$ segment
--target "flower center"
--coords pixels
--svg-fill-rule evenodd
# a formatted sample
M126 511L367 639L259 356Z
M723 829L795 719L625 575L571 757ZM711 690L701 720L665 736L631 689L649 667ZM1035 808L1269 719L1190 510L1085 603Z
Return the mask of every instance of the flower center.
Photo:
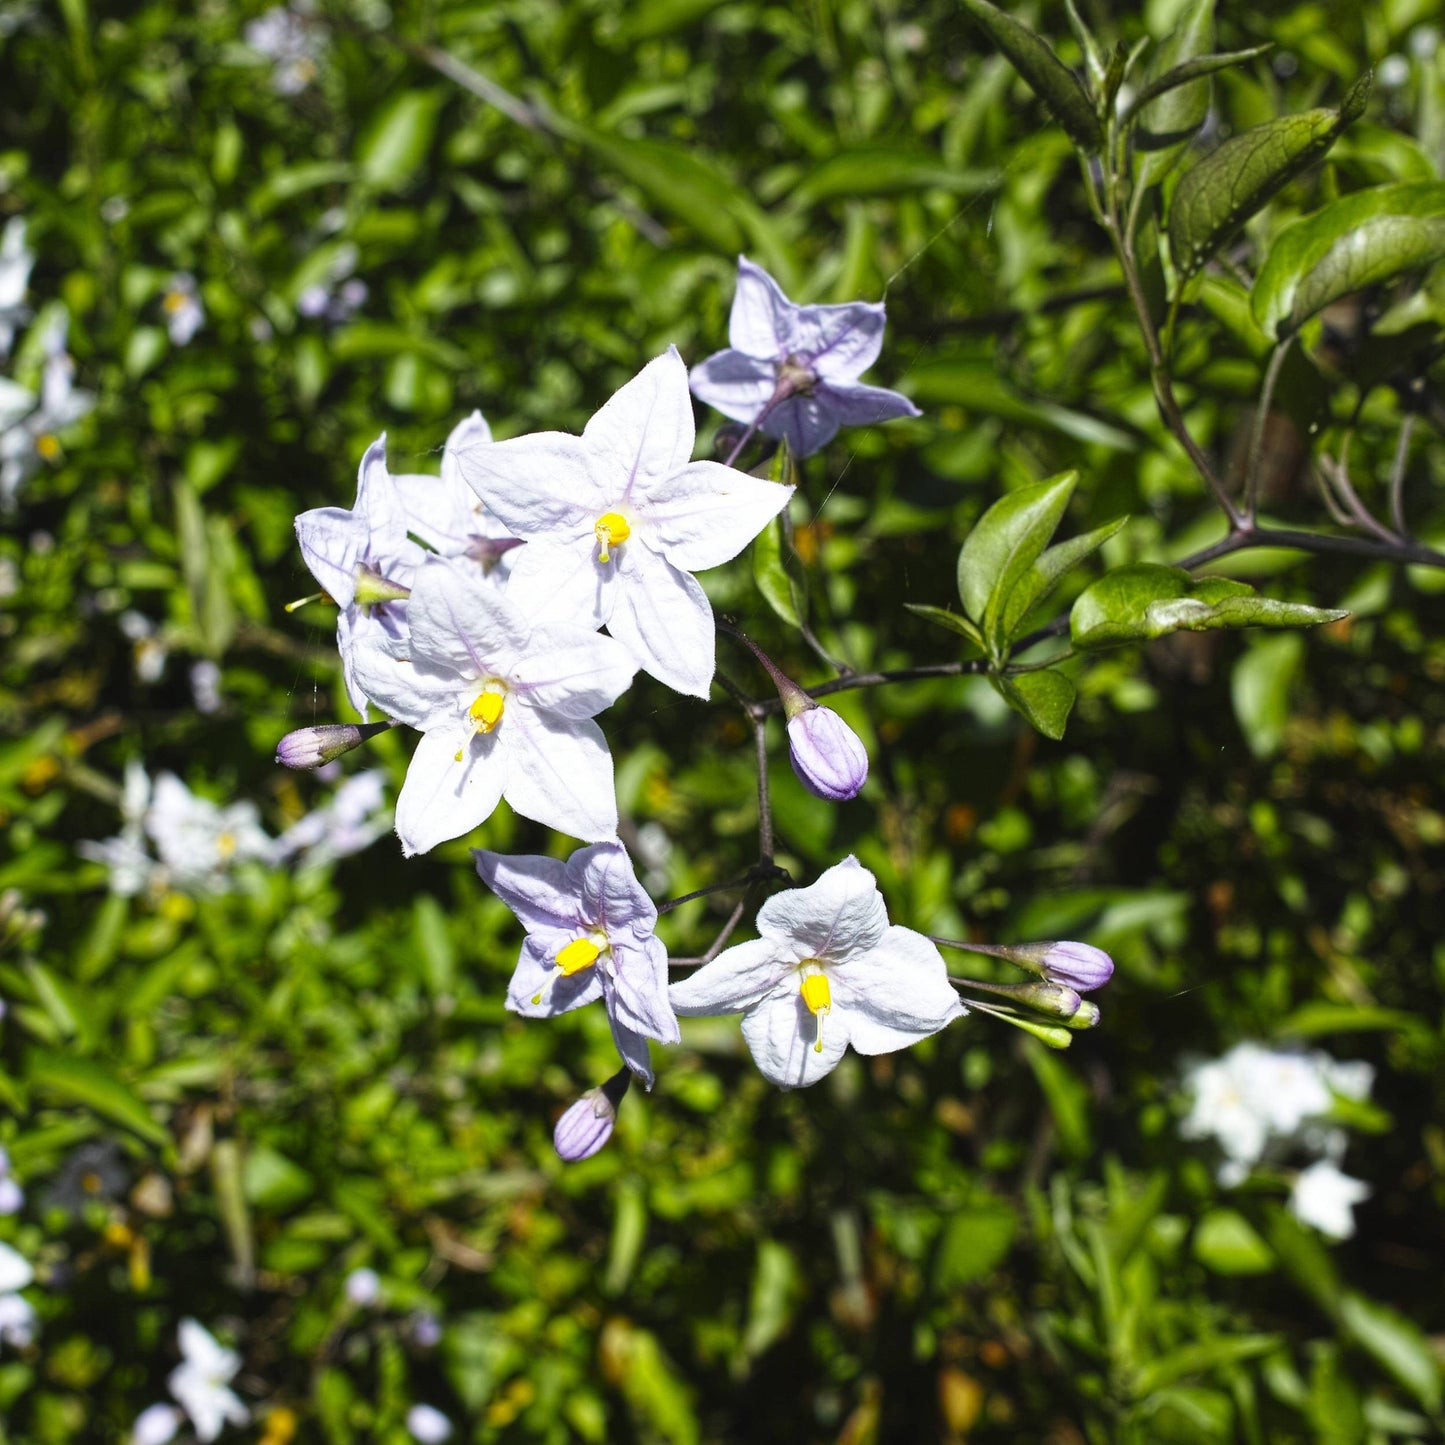
M491 734L502 720L505 710L504 684L494 679L488 682L468 707L466 716L469 738L479 734ZM454 756L454 761L462 762L465 748L460 748Z
M187 307L191 299L188 293L180 290L171 290L165 295L162 305L167 314L174 315Z
M532 1005L539 1005L548 994L559 977L571 977L595 965L600 957L610 952L610 944L605 934L598 929L587 934L577 937L562 947L554 957L555 970L550 974L543 986L531 999Z
M804 1004L817 1020L816 1031L815 1052L821 1053L823 1049L823 1028L824 1020L831 1010L831 988L826 974L821 971L806 975L801 982L800 991ZM805 963L819 964L819 960L805 960Z
M805 360L791 353L777 365L779 400L791 395L809 395L817 382L816 374Z
M237 850L237 843L234 835L228 831L218 834L216 842L217 853L223 862L228 861L234 856Z
M36 438L35 449L38 455L47 462L54 462L59 457L61 449L56 437L49 433L44 433Z
M594 534L599 545L598 560L604 564L610 561L610 548L625 542L631 535L630 526L625 517L615 512L609 512L599 517L594 527Z

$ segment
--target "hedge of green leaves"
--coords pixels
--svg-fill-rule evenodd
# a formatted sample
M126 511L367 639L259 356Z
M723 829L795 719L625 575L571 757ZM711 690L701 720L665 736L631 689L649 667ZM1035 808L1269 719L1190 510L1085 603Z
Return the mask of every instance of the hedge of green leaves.
M19 488L0 534L1 1142L26 1199L0 1238L33 1265L34 1341L0 1348L0 1442L120 1440L166 1391L185 1317L234 1346L251 1423L229 1439L404 1442L418 1402L474 1441L1394 1441L1441 1432L1445 1171L1442 891L1445 619L1429 543L1442 539L1440 184L1445 153L1445 17L1427 0L1219 9L1186 0L1088 11L1096 68L1065 5L1032 16L1079 95L982 5L686 0L328 5L296 13L307 47L290 75L244 38L263 6L54 3L0 6L0 221L23 216L36 260L6 377L36 392L57 318L91 409ZM868 748L873 774L859 801L834 807L803 790L769 728L778 861L803 883L851 851L876 875L895 922L976 942L1086 937L1116 960L1102 1022L1065 1053L976 1015L906 1053L848 1059L817 1088L782 1094L759 1078L730 1019L695 1023L596 1158L564 1167L550 1144L556 1115L617 1065L601 1011L523 1022L502 1007L521 933L475 876L467 846L565 856L567 843L503 808L474 835L403 863L393 837L334 864L236 868L227 891L153 889L125 898L76 844L115 835L127 760L224 804L250 799L276 834L333 791L272 761L287 729L347 716L332 628L294 544L299 510L351 503L358 458L384 428L394 472L434 471L451 425L479 407L499 435L580 428L607 396L671 343L692 363L725 344L737 253L759 260L797 300L887 299L890 332L876 377L909 393L924 416L848 433L800 467L790 529L706 578L710 597L803 683L829 677L792 622L804 590L823 649L866 672L972 657L956 626L958 551L999 498L1072 470L1061 539L1131 517L1028 621L1042 627L1100 577L1189 558L1226 534L1170 419L1073 141L1098 150L1099 86L1145 40L1122 105L1169 59L1274 45L1210 75L1211 98L1150 176L1164 186L1141 274L1162 327L1189 430L1230 488L1248 482L1275 529L1330 530L1318 477L1347 467L1340 526L1376 549L1241 548L1213 568L1280 602L1348 612L1316 631L1151 631L1146 607L1191 592L1183 573L1092 604L1116 647L1070 663L1062 718L985 667L831 696ZM695 703L642 678L607 717L625 833L659 898L743 875L758 856L753 730L723 695ZM1210 1144L1181 1137L1187 1065L1252 1039L1374 1065L1372 1097L1338 1104L1351 1173L1370 1185L1353 1238L1336 1244L1290 1215L1288 1167L1222 1186ZM1197 172L1212 145L1316 107L1297 165L1237 218ZM660 931L675 955L702 954L736 901L720 893L670 912ZM1391 259L1332 282L1320 258L1384 217ZM395 794L412 746L398 731L368 745ZM748 653L719 638L722 667L767 691ZM1350 207L1277 248L1288 225L1346 198ZM198 706L194 664L218 667L219 707ZM369 1267L381 1294L357 1304L346 1281ZM183 342L171 322L189 300L202 322ZM1360 528L1352 495L1399 543Z

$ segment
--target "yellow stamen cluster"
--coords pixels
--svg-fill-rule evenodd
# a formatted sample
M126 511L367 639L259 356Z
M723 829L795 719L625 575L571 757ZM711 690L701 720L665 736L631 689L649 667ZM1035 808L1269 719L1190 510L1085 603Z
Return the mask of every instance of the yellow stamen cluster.
M531 1003L539 1006L557 976L571 977L594 965L608 946L605 936L595 935L590 937L579 937L566 944L555 956L556 973L550 975L544 988L532 996Z
M610 548L625 542L631 536L631 529L625 517L615 512L609 512L599 517L594 527L594 534L599 546L598 560L604 564L610 561Z
M54 462L59 458L61 450L60 445L55 436L49 433L43 433L37 437L34 445L37 453L42 459L48 462Z
M823 1049L823 1020L831 1010L831 990L827 976L821 972L807 975L802 981L800 991L804 1004L818 1020L816 1031L815 1052L821 1053Z
M504 695L498 691L487 690L480 693L473 701L467 711L472 733L490 734L502 719L505 709ZM461 762L466 749L462 748L454 756L454 761Z

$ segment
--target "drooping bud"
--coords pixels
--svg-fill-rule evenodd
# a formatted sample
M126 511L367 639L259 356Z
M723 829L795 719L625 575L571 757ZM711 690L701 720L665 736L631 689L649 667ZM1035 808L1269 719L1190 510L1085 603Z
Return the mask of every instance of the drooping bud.
M1099 948L1079 942L1064 941L1049 944L1041 962L1044 978L1065 985L1082 993L1096 990L1109 982L1115 966L1109 955Z
M359 725L347 724L321 725L299 729L285 735L278 744L275 761L292 769L311 769L319 767L354 749L394 724L389 721Z
M795 773L806 788L815 795L834 802L845 801L857 796L868 777L868 756L863 743L843 719L832 709L810 702L807 707L791 716L787 724L791 762Z
M590 1157L600 1151L610 1139L616 1122L617 1110L631 1083L631 1070L624 1068L604 1084L585 1093L561 1115L554 1129L554 1149L565 1162L576 1162Z

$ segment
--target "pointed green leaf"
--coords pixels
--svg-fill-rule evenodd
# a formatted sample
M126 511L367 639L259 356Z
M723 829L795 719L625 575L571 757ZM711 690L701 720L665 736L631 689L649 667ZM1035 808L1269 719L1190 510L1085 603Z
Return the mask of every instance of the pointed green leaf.
M920 604L904 604L905 609L956 634L965 638L979 650L983 651L983 639L976 626L966 618L941 608Z
M1198 631L1258 626L1306 627L1341 619L1346 613L1260 597L1246 583L1215 577L1194 580L1184 570L1155 564L1136 564L1112 571L1084 591L1075 603L1070 618L1071 637L1076 647L1100 647L1153 639L1178 630Z
M1186 279L1199 271L1221 245L1291 179L1323 156L1340 133L1363 112L1371 81L1368 74L1350 90L1338 111L1320 109L1272 120L1228 139L1183 174L1177 185L1169 211L1168 228L1171 255L1182 278Z
M1071 680L1062 673L1052 669L1043 669L1038 671L1010 675L1005 674L992 679L1001 695L1039 732L1052 740L1061 740L1076 696L1076 690Z
M169 1136L130 1087L105 1065L97 1061L37 1051L28 1058L27 1079L34 1088L63 1102L82 1106L158 1145L168 1144Z
M1352 1291L1345 1293L1340 1302L1340 1320L1342 1332L1368 1353L1432 1414L1440 1408L1442 1397L1441 1369L1423 1332L1414 1323L1383 1305Z
M1005 604L1001 620L1001 633L1005 642L1012 641L1031 610L1049 594L1064 574L1091 555L1127 525L1129 517L1121 517L1090 532L1047 548L1011 591Z
M1195 1257L1214 1273L1227 1276L1256 1275L1273 1271L1276 1262L1274 1254L1248 1221L1236 1210L1221 1208L1212 1210L1201 1219L1195 1231L1192 1247Z
M961 170L947 166L940 155L910 147L880 146L839 152L829 156L794 187L789 198L799 207L837 198L895 194L922 189L942 189L961 195L980 195L997 188L1002 174L998 170Z
M406 188L421 174L437 128L438 114L446 93L441 90L403 91L388 99L369 123L358 147L357 158L362 175L371 184L387 191Z
M1155 1360L1141 1371L1136 1379L1134 1389L1140 1397L1146 1396L1165 1385L1189 1376L1202 1374L1271 1352L1281 1343L1278 1335L1253 1335L1225 1336L1188 1345Z
M962 0L963 6L1040 98L1070 137L1085 151L1097 152L1103 144L1102 130L1092 103L1079 81L1035 32L985 0Z
M1078 475L1074 471L1048 481L1020 488L1002 498L985 512L964 543L957 563L957 581L964 612L982 627L984 636L992 645L996 636L994 626L1009 593L1040 556L1062 517Z
M1445 256L1445 182L1385 185L1343 197L1288 227L1273 244L1251 292L1251 309L1260 326L1271 336L1287 335L1336 299L1410 270L1425 267Z
M792 627L800 627L803 619L801 590L796 585L783 562L782 528L780 519L775 518L754 539L752 555L754 579L760 592L778 617Z
M1141 157L1137 184L1144 187L1158 183L1171 171L1207 115L1211 92L1211 82L1205 77L1174 79L1179 71L1206 54L1214 42L1213 0L1189 0L1172 32L1162 42L1149 69L1150 81L1136 104L1138 119L1134 140Z

